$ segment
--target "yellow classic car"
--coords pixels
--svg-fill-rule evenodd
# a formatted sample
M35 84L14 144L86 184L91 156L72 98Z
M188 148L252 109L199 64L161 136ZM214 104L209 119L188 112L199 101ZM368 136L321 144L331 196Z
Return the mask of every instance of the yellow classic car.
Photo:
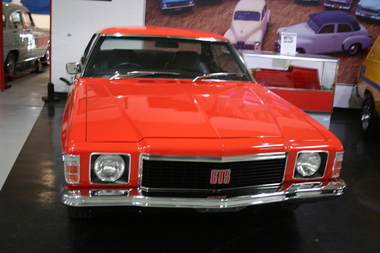
M380 35L374 44L371 49L363 63L358 75L356 88L358 96L364 100L362 106L362 114L361 118L362 124L362 129L363 133L369 135L373 135L377 133L377 129L380 125L379 123L380 113L380 70Z

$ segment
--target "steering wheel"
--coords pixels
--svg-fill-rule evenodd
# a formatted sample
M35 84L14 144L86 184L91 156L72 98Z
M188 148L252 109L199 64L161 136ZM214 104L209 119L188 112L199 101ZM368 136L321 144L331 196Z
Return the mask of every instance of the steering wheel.
M270 83L271 82L265 79L259 79L261 80L257 80L257 83L264 87L272 87L272 84Z
M114 65L114 68L118 68L129 65L136 67L140 69L144 68L140 65L136 63L130 62L123 62L119 64L118 63L115 67Z
M319 90L321 89L319 84L309 84L306 88L306 89Z

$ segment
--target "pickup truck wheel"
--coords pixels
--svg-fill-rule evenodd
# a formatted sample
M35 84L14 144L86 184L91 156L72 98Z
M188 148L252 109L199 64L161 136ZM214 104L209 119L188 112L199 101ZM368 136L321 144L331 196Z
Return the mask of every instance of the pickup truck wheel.
M91 209L84 207L74 207L68 206L67 208L69 218L74 219L89 219L94 217L95 215L95 214Z
M7 57L4 65L5 69L5 74L10 75L14 75L16 67L16 60L15 56L11 53L9 53Z
M357 43L350 45L347 51L350 56L351 54L351 56L355 55L360 51L361 47L361 45Z
M362 113L361 117L362 129L363 134L368 135L375 135L376 133L376 126L379 122L379 120L372 95L368 93L366 96L362 105Z
M39 59L35 61L35 68L33 72L36 73L41 73L43 72L42 68L43 68L41 61Z
M50 63L50 48L48 48L45 53L45 55L41 58L41 62L43 66L48 66Z

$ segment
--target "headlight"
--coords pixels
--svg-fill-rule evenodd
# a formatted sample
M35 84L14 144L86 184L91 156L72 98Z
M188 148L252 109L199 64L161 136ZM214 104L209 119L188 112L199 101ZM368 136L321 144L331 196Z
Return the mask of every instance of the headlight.
M296 167L296 173L295 177L297 178L297 174L302 177L310 177L316 174L317 171L321 168L322 160L320 153L316 152L307 152L303 153L299 153L297 158Z
M114 182L120 178L124 173L126 165L124 159L119 155L111 155L105 154L107 155L101 155L97 157L93 165L93 170L98 179L99 179L103 182Z

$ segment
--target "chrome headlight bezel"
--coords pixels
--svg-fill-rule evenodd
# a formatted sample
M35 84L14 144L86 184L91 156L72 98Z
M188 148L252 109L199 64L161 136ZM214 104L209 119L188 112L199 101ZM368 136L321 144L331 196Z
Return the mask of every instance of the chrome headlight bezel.
M328 157L328 151L314 151L301 151L297 153L294 170L293 178L298 179L314 179L323 178L325 174Z
M130 154L110 153L93 153L90 157L90 182L93 184L129 184L130 164ZM117 176L113 178L109 176L108 178L103 175L100 175L99 171L96 171L97 167L103 158L112 161L112 160L116 163L121 167L116 169L118 174Z

